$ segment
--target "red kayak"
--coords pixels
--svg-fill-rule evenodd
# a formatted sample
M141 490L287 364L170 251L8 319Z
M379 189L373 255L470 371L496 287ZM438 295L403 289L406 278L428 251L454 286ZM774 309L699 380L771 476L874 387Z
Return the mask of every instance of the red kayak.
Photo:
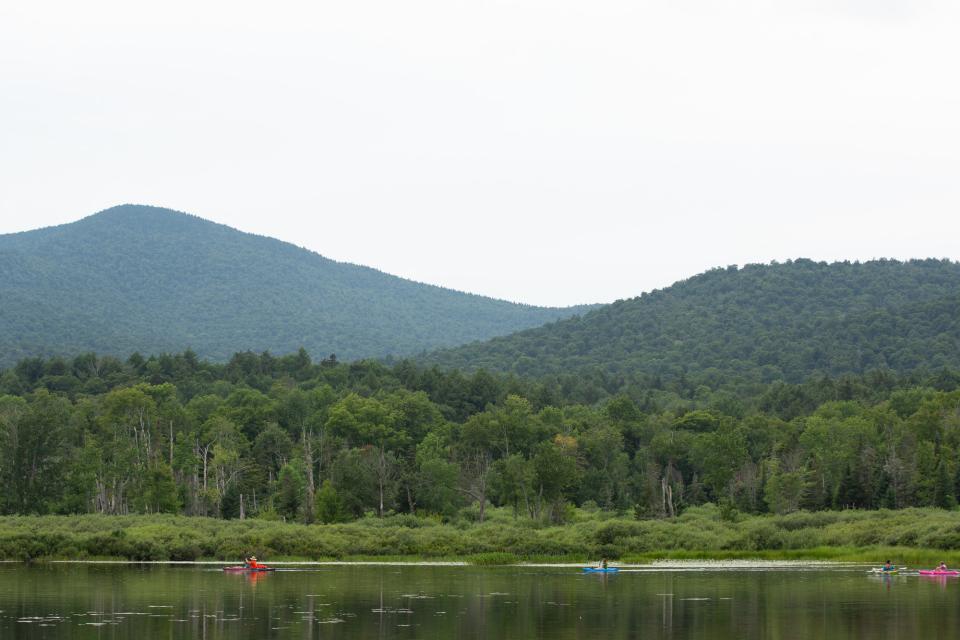
M237 566L229 566L227 567L223 567L223 571L241 573L245 572L254 573L275 571L275 568L262 566L257 567Z
M960 576L960 571L952 570L945 571L939 570L920 570L919 573L921 575L934 576Z

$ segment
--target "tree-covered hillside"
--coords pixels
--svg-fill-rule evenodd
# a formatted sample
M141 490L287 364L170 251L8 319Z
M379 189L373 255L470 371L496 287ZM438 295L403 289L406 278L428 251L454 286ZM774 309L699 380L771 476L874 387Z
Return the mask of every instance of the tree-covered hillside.
M159 208L127 205L116 207L71 224L0 237L0 367L24 357L39 355L71 355L89 350L125 356L134 351L151 352L193 350L203 357L225 360L239 348L290 354L302 346L316 353L335 353L343 359L410 353L492 337L574 314L579 309L549 309L521 305L412 282L365 267L335 262L317 254L277 240L244 233L193 216Z
M429 355L428 363L472 369L484 368L526 375L555 374L593 368L636 384L681 379L711 387L723 384L802 380L812 374L860 373L873 369L890 369L903 372L960 366L960 263L932 260L901 262L885 260L862 263L821 263L801 259L787 263L712 270L662 290L605 306L580 317Z

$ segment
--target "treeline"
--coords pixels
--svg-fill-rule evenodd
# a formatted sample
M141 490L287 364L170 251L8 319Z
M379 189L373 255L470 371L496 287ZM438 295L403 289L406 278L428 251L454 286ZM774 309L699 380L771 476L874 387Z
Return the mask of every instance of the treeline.
M874 371L862 376L818 377L796 385L777 383L740 398L720 388L663 385L613 393L617 386L601 374L538 379L420 368L406 361L391 366L375 362L340 363L332 356L315 364L304 350L285 357L240 352L224 365L199 361L193 353L121 360L88 354L71 359L26 359L0 375L0 509L6 514L159 513L331 523L349 521L369 515L414 514L445 520L485 520L487 504L509 508L518 518L559 523L570 519L572 506L621 512L640 519L675 517L691 506L715 502L724 516L735 520L737 514L859 508L954 507L960 486L960 374L945 370L921 377Z

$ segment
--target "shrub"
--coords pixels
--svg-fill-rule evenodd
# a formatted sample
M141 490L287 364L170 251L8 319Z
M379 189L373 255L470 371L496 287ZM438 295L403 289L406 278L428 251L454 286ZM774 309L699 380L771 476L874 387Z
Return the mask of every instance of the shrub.
M729 548L743 550L756 551L781 549L785 546L783 533L770 521L752 521L746 526L740 537L734 540Z

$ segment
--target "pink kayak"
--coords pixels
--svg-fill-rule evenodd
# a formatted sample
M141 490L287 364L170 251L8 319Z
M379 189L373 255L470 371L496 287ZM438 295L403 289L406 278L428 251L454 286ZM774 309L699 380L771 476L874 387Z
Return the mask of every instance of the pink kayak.
M238 573L243 572L248 572L252 573L263 572L275 571L275 568L271 567L263 567L263 566L254 568L245 566L229 566L227 567L223 567L223 571L228 572L234 572Z
M936 576L960 576L960 571L952 570L943 571L941 570L920 570L919 573L921 575Z

